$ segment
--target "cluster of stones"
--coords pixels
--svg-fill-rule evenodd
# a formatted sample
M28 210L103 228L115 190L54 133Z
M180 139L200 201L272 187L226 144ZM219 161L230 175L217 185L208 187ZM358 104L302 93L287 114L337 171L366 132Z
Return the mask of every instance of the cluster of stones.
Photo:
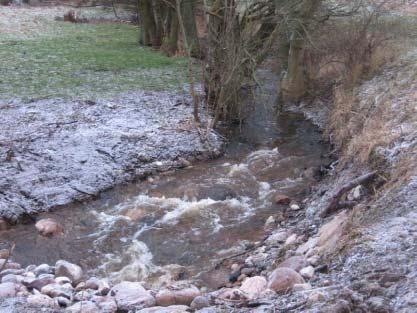
M44 264L37 266L31 265L23 270L19 264L8 261L8 250L0 251L0 266L1 270L0 298L11 297L25 297L29 306L45 308L61 308L69 312L107 312L127 312L131 311L143 313L150 312L186 312L190 310L202 310L225 301L247 302L257 299L263 299L290 292L309 292L308 301L312 303L323 300L324 295L314 290L308 281L314 277L322 255L331 251L341 236L348 217L344 211L322 226L317 235L308 239L284 229L276 228L274 217L267 218L265 229L275 229L261 246L248 256L241 264L237 263L231 264L229 282L224 288L205 294L189 282L177 282L160 290L148 290L139 282L122 282L110 287L106 281L93 277L85 280L81 267L63 260L57 261L54 267ZM38 221L36 227L40 234L46 236L60 235L63 230L62 226L51 218ZM268 246L277 246L291 253L281 262L266 270L263 263L270 256L267 250ZM288 205L290 210L299 211L299 205L280 195L276 198L277 203Z

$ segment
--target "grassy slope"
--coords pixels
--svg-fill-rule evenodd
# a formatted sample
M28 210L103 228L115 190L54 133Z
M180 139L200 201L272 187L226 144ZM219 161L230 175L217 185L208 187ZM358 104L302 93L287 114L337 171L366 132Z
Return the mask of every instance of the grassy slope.
M124 91L138 89L161 90L179 88L185 81L184 69L185 65L184 59L178 58L169 58L148 48L140 47L137 42L138 34L138 27L122 24L73 24L61 22L54 22L55 26L60 31L44 36L40 36L33 38L10 38L0 34L0 98L13 98L17 97L32 98L57 97L74 98L92 98L100 96L110 96L116 93Z

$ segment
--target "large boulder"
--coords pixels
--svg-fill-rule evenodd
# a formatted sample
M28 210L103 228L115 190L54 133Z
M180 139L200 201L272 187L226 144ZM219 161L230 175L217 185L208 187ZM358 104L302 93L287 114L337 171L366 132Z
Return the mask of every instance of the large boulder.
M261 295L264 290L266 290L267 286L267 281L264 277L260 276L253 276L255 277L251 277L244 280L240 289L242 291L246 294L248 299L250 300L255 299Z
M136 310L145 308L150 307L155 305L155 300L149 291L145 290L141 284L136 282L121 282L113 287L110 291L110 295L115 297L116 302L119 310L123 310L127 311L136 309Z
M63 260L60 260L56 262L55 269L55 274L57 277L61 277L61 276L69 278L72 282L74 284L76 284L81 281L81 280L83 276L83 272L80 266L77 265Z
M295 284L301 284L305 283L305 282L301 275L292 269L283 267L284 268L278 268L274 270L271 274L269 278L268 284L268 288L273 290L278 293L283 293L291 291Z

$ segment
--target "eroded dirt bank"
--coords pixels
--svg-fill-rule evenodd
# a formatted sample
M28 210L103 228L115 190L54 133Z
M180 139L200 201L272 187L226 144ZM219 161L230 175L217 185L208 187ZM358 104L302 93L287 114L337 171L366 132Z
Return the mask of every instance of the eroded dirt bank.
M94 196L100 192L116 185L154 173L185 166L191 161L200 158L205 159L218 156L222 142L220 137L213 132L206 134L205 130L196 128L192 121L190 99L182 95L166 92L132 92L123 94L111 100L85 101L68 101L56 99L41 100L28 103L18 101L0 102L0 216L14 222L25 214L33 214Z

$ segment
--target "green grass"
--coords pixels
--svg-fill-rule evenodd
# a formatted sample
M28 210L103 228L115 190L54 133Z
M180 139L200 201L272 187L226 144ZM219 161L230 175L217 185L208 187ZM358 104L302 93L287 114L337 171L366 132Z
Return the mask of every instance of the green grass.
M61 22L54 22L60 31L56 34L26 39L15 38L11 39L0 35L0 98L4 99L13 98L38 98L53 97L76 98L91 98L112 96L120 92L139 89L152 90L168 90L180 88L185 82L186 78L185 72L186 62L184 58L169 58L160 53L138 45L139 30L135 26L122 24L73 24Z

